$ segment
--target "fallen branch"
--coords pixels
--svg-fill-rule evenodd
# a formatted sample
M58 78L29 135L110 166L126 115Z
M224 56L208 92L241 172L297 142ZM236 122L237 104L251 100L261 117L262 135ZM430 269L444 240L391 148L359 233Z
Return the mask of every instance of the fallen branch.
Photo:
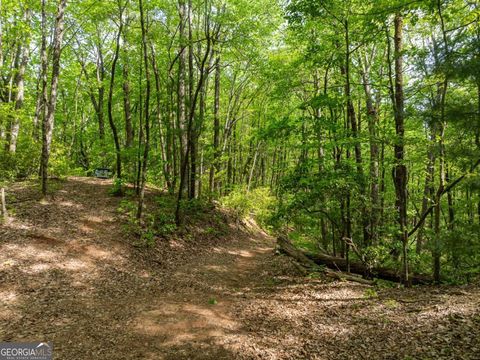
M325 275L329 277L344 281L346 280L349 281L356 282L367 285L373 285L374 283L373 281L356 276L352 275L342 272L337 272L327 269L324 272Z
M293 245L286 236L279 236L277 240L278 247L280 251L296 259L301 263L310 266L324 265L331 269L338 269L345 272L347 268L347 263L346 259L332 256L326 254L318 253L314 254L297 249ZM401 275L391 269L383 267L375 267L369 270L363 263L356 261L350 261L350 272L356 274L364 275L369 274L374 277L389 281L398 282L402 281ZM418 274L412 274L411 279L413 284L431 284L433 281L430 276Z
M285 254L293 258L299 266L310 271L314 270L319 271L318 265L312 260L307 257L303 252L294 247L288 239L283 236L279 236L278 241L279 246L278 248L280 252ZM346 280L360 283L368 285L373 285L372 281L355 276L350 274L338 272L328 269L322 269L320 271L329 277L341 280Z

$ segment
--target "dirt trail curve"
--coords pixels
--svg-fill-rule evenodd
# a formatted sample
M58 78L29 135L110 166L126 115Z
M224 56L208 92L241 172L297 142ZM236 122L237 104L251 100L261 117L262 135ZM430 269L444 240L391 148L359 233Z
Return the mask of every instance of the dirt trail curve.
M361 285L298 277L290 260L272 254L273 240L258 230L252 233L231 229L230 235L205 245L171 241L164 246L162 256L153 261L147 255L148 250L136 248L125 232L116 210L120 200L108 195L109 181L83 178L72 178L56 184L55 196L47 201L39 201L36 188L30 187L15 190L15 212L11 222L0 227L0 339L8 341L45 340L54 342L55 359L401 359L413 358L476 359L480 351L480 292L478 288L423 289L406 291L386 290L374 295Z
M226 241L207 251L185 256L186 260L166 269L157 269L143 259L125 236L116 212L119 200L108 195L109 182L94 179L72 178L68 182L55 184L58 189L49 201L39 201L34 189L24 189L18 193L16 213L11 222L1 228L0 279L0 338L11 341L30 340L53 340L56 359L91 359L234 358L222 344L241 338L243 330L232 314L232 308L245 298L246 290L256 285L257 266L271 253L272 240L259 232L253 239L243 234L238 239ZM178 253L186 250L179 248Z

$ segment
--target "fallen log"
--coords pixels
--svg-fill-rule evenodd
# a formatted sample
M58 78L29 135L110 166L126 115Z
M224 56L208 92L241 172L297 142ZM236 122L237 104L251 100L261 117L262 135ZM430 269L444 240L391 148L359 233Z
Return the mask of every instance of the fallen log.
M324 273L325 275L332 278L344 281L346 280L349 281L356 282L367 285L374 285L374 282L370 280L357 276L350 274L346 274L348 273L333 271L325 268Z
M279 251L293 258L298 264L300 266L305 269L318 271L319 267L314 261L310 259L300 250L293 246L293 244L285 238L281 241L279 237ZM372 281L356 276L344 273L334 271L325 268L320 271L329 277L341 280L346 280L360 283L368 285L373 285Z
M323 265L333 270L346 271L347 269L347 263L346 259L321 253L311 253L295 248L286 236L278 236L277 241L279 250L295 258L300 257L304 263L306 259L317 265ZM402 282L401 275L394 270L384 267L376 267L369 269L362 263L358 261L350 261L350 272L364 276L372 277L395 282ZM410 280L413 285L423 285L432 284L433 280L430 276L421 274L411 274ZM291 255L295 253L295 257Z

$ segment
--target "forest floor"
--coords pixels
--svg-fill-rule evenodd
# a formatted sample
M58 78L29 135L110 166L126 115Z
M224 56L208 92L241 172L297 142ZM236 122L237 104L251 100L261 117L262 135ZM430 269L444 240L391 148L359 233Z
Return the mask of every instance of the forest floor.
M377 289L356 283L333 281L316 276L302 277L288 258L274 254L274 240L252 224L237 226L232 223L224 233L189 229L203 236L180 236L161 241L152 247L139 247L124 229L124 219L117 210L121 200L108 194L111 181L86 178L72 178L55 183L53 194L46 200L40 200L37 187L31 184L19 183L9 189L11 220L0 227L0 339L4 341L53 341L55 359L411 359L480 359L480 287L427 287L407 289Z

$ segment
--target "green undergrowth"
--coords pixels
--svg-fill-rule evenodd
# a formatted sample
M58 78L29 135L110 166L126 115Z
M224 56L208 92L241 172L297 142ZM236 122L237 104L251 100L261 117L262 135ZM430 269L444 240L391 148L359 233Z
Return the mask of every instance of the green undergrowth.
M230 221L222 210L217 208L211 203L205 200L196 199L182 202L182 210L183 222L181 226L177 226L175 220L176 196L166 193L146 196L145 203L145 208L141 222L137 220L138 199L132 189L126 189L117 209L118 213L125 218L124 231L136 238L135 245L140 246L154 246L157 241L174 237L181 238L186 241L191 241L200 240L203 238L218 238L227 234L229 229L228 225ZM111 192L112 196L115 194Z
M269 188L263 187L248 190L246 186L239 186L231 191L229 194L220 198L220 203L232 213L236 220L242 220L248 217L253 217L262 228L268 231L273 231L274 229L271 222L276 206L276 200Z

